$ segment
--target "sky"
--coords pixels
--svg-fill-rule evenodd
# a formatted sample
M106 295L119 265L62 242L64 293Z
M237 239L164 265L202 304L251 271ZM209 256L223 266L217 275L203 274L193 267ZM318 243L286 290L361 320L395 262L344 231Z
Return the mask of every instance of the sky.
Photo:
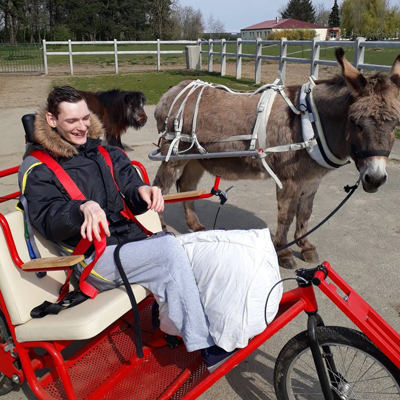
M180 6L190 6L201 11L207 29L207 23L210 16L221 21L225 27L225 32L240 32L240 30L247 27L267 20L272 20L281 15L277 12L281 7L285 7L289 0L200 0L179 0ZM330 11L334 4L334 0L313 0L314 6L318 4L323 4L325 8ZM343 0L338 0L339 7ZM396 0L391 0L390 3L394 4Z

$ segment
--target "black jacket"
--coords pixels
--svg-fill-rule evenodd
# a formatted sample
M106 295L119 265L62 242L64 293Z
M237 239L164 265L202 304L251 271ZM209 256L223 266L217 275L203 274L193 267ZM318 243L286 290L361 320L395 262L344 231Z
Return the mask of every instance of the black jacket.
M81 239L80 229L84 219L79 207L84 201L71 200L65 189L58 180L53 172L44 164L34 165L37 160L29 155L21 166L22 171L29 170L22 190L28 202L30 219L33 226L47 239L73 249ZM101 141L89 137L86 144L77 149L71 157L56 157L57 152L50 146L50 152L45 140L35 147L49 152L63 168L82 192L86 199L96 201L104 211L108 217L123 210L123 202L104 158L99 152L97 147ZM138 188L144 184L129 159L120 148L104 146L109 153L113 164L115 179L129 207L134 214L138 215L147 211L147 205L138 194ZM147 237L141 228L134 223L128 221L125 232L113 233L107 240L107 245L117 244L122 241L129 240L137 240Z

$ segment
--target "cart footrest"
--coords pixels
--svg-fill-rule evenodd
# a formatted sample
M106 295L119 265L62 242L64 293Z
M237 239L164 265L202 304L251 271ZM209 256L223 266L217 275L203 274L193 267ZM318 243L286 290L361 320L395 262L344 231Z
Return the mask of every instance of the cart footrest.
M78 399L136 399L140 400L167 399L180 399L205 377L208 373L199 351L188 353L184 345L171 349L167 346L152 348L148 346L154 341L158 346L156 334L151 327L151 303L140 312L143 340L145 344L143 358L137 358L135 344L135 335L133 330L130 326L123 324L110 332L94 345L83 352L68 368L68 373ZM68 399L60 378L57 377L43 388L54 399Z

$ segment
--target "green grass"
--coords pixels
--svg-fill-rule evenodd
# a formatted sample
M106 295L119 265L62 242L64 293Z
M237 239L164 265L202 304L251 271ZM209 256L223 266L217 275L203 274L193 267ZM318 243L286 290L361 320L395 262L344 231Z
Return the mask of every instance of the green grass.
M157 104L161 97L170 87L175 85L186 79L200 79L204 81L226 85L230 88L236 90L247 90L251 91L260 86L254 84L253 80L249 79L236 80L234 76L228 76L222 77L217 73L198 72L189 70L176 70L172 71L152 72L142 72L126 74L112 74L84 77L61 77L53 80L52 85L70 85L80 90L95 91L110 90L114 88L131 91L139 90L144 92L147 98L147 104Z
M395 135L396 139L400 139L400 128L397 127L395 130Z

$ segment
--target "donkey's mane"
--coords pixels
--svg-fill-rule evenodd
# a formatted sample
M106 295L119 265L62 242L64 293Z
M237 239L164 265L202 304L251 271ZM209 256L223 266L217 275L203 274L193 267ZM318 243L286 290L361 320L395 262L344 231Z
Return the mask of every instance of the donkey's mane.
M318 109L323 112L327 115L337 115L338 111L343 108L343 104L348 104L349 107L354 100L350 91L349 91L346 83L342 76L337 75L329 79L316 81L318 88L317 94L315 95L315 99L318 104Z

